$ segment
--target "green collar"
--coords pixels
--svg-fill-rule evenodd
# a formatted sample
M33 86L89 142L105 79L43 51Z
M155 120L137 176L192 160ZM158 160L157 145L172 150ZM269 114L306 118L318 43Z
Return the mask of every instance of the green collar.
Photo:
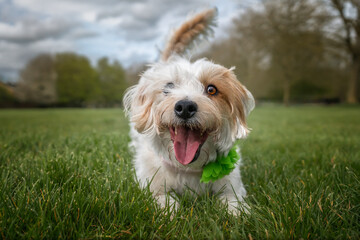
M218 156L216 160L216 161L208 163L203 169L202 178L201 176L200 182L207 183L210 181L214 182L215 181L229 174L235 169L235 165L239 159L240 157L236 151L237 145L235 144L231 149L228 154L227 156Z

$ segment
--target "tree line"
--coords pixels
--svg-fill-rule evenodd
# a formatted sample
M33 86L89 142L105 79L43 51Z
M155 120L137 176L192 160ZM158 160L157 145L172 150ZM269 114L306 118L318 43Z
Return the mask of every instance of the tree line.
M250 9L236 18L233 23L233 27L228 30L228 36L212 44L203 52L193 58L206 57L228 67L236 66L235 72L241 82L248 87L257 100L274 101L281 101L286 105L295 102L315 102L336 103L340 102L355 103L359 102L360 80L360 0L268 0L263 2L255 9ZM21 72L17 86L10 91L0 84L0 102L18 101L47 106L114 106L121 105L122 97L126 88L137 82L139 73L146 69L145 65L133 66L125 70L118 61L111 62L106 58L99 59L94 68L86 57L71 53L61 53L56 55L42 54L31 60Z
M74 53L59 53L54 56L49 54L42 54L37 56L28 62L24 69L20 73L19 79L13 91L14 98L18 101L19 104L23 103L32 106L70 106L74 107L87 106L100 106L104 107L121 105L123 95L125 90L129 85L125 78L125 70L118 61L111 62L105 57L98 60L94 68L85 56L78 55Z

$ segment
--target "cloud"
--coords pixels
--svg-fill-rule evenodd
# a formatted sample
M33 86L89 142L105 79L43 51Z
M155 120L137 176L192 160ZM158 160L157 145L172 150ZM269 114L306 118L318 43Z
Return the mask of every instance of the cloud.
M201 9L208 5L205 1L201 0L193 1L189 0L177 1L172 1L154 0L152 1L137 1L119 5L110 9L104 9L98 13L97 18L100 21L112 19L113 22L118 22L117 29L118 29L118 33L130 40L137 40L141 41L154 39L168 30L170 23L179 22L180 18L185 16L194 9ZM178 21L168 21L164 22L163 19L167 18L169 15L171 19Z
M93 38L99 36L99 33L98 33L94 31L89 30L82 28L78 28L73 30L67 35L67 38L71 39L75 39L75 40L79 39L88 38Z
M200 0L184 0L180 1L170 0L75 0L0 0L0 74L12 76L26 65L27 61L40 53L47 52L53 53L63 51L73 51L87 56L94 64L98 58L105 56L119 60L124 66L128 66L135 62L154 61L158 56L159 52L158 48L162 48L165 40L171 31L193 13L209 7L217 6L219 10L219 25L222 29L215 33L216 37L225 35L224 29L230 25L233 17L237 15L239 6L235 0L216 0L212 1Z
M46 19L42 21L38 19L25 19L14 24L0 23L0 40L18 43L24 43L33 42L48 38L59 38L70 30L74 26L74 22L62 19Z

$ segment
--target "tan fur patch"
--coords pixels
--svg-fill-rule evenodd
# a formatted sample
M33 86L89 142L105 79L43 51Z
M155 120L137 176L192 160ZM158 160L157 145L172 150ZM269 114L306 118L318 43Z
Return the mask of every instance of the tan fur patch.
M243 125L246 129L245 109L244 102L248 98L245 90L243 86L236 78L236 77L231 70L221 67L210 69L204 70L200 77L200 81L202 82L206 89L208 85L213 85L217 88L218 92L215 96L209 95L209 98L213 100L216 104L219 109L222 109L222 113L225 115L231 116L233 126L236 126L237 120L239 120L241 125Z
M143 106L141 114L137 114L132 116L131 121L134 122L135 122L135 128L137 131L142 133L142 132L146 131L147 128L151 126L151 122L152 122L150 117L152 104L149 103Z
M131 121L135 123L135 129L140 132L144 132L145 131L150 127L152 126L153 122L151 115L153 102L156 90L149 97L149 94L145 92L147 87L143 86L138 89L138 90L134 96L135 96L132 103L132 108L134 112L132 114Z

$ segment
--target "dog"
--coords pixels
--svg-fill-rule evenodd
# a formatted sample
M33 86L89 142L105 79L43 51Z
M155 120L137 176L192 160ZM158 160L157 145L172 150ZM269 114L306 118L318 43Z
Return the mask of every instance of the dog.
M152 194L163 208L168 205L179 207L175 199L171 197L167 198L168 192L174 191L181 195L188 187L198 194L210 191L219 194L221 200L227 205L230 212L238 212L246 195L246 191L242 182L240 172L240 158L237 153L233 165L221 178L214 180L202 181L206 166L228 156L234 147L235 141L246 137L249 132L246 122L246 118L256 105L252 94L237 79L232 68L229 69L205 59L200 59L193 62L182 56L189 46L201 38L206 38L212 30L217 14L217 9L208 9L196 15L181 25L174 33L170 39L158 62L151 64L147 70L142 73L138 84L128 89L124 97L125 111L130 119L130 135L132 139L130 144L135 151L133 162L137 178L143 188L149 185Z

